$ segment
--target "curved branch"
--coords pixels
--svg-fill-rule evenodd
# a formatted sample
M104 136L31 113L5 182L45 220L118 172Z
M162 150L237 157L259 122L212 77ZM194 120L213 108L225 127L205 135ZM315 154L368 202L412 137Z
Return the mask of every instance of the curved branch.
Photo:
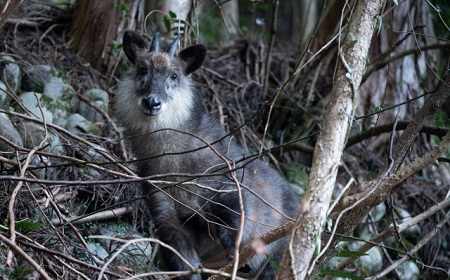
M403 256L381 272L376 275L367 279L371 280L380 279L381 279L401 264L408 260L410 255L417 253L419 249L420 249L434 237L444 226L450 219L450 210L446 215L443 220L438 223L428 234L409 251L409 254L407 254Z
M1 234L0 235L0 241L2 242L9 247L10 250L14 250L17 253L36 270L43 279L48 279L48 280L52 279L45 271L44 269L40 267L40 265L35 262L31 257L12 241Z
M417 158L410 164L404 168L395 172L389 176L368 182L363 182L363 191L345 198L342 201L339 206L332 212L339 212L355 203L365 196L369 192L375 184L380 183L379 187L367 201L363 210L358 208L358 213L350 213L346 216L354 216L355 214L359 217L365 216L372 207L385 200L392 192L398 186L407 179L419 171L432 164L438 164L438 159L449 146L450 148L450 130L443 138L440 144L435 147L432 151L421 157ZM346 217L344 220L352 221L352 226L342 226L348 229L344 232L351 231L355 227L354 218Z
M446 80L442 83L437 92L430 97L430 99L426 101L425 105L417 112L413 119L408 125L403 133L399 138L395 145L393 155L394 164L392 170L396 170L400 165L406 156L408 152L410 147L416 138L418 134L429 119L436 113L437 109L441 107L443 103L450 95L450 74ZM379 174L383 174L386 169L386 167L380 170Z
M392 236L398 232L402 232L415 225L430 217L440 211L450 206L450 197L441 202L433 206L424 212L403 223L399 225L397 229L394 228L394 224L389 225L387 229L373 237L370 241L365 243L355 251L362 253L366 252L376 245L380 242L391 236ZM349 265L358 257L350 257L335 266L334 269L340 270ZM331 278L328 277L323 280L328 280ZM328 260L325 260L321 263L324 263Z
M347 148L353 145L371 137L386 133L392 132L394 123L390 124L373 127L349 138L347 142L346 147ZM446 129L432 126L423 126L419 132L437 136L441 138L445 136L445 134L450 130ZM399 121L395 129L396 131L405 130L410 122Z
M446 50L450 49L450 43L439 43L437 44L427 45L403 51L394 55L390 56L389 55L386 59L379 61L378 61L370 66L364 74L363 77L363 81L364 81L374 72L384 67L389 64L389 63L409 55L418 54L419 54L424 51L431 50L442 49Z

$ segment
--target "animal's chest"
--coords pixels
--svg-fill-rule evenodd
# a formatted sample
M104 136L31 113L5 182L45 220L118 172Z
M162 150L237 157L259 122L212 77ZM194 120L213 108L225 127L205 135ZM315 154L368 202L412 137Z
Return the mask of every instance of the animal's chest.
M179 217L185 217L195 215L202 217L205 217L210 211L210 207L209 203L213 198L213 194L209 191L205 190L201 184L197 182L177 182L168 190L169 194L173 197L174 201L174 206Z
M215 201L221 196L221 192L227 184L226 180L224 176L217 176L211 177L211 170L223 164L223 160L215 153L205 143L194 137L175 132L170 132L153 139L147 142L147 147L144 154L138 155L141 159L139 168L141 176L158 175L156 179L153 187L146 184L147 192L162 192L165 194L157 197L158 200L166 200L171 201L168 205L173 208L179 217L187 217L195 215L205 220L212 217L211 208ZM155 204L161 205L162 203L155 200Z
M211 153L200 140L184 135L179 133L167 133L159 135L155 135L150 141L142 142L146 147L138 156L142 160L140 170L149 175L161 175L168 174L171 176L178 173L183 175L200 173L205 172L210 164L214 164L215 159L211 157Z

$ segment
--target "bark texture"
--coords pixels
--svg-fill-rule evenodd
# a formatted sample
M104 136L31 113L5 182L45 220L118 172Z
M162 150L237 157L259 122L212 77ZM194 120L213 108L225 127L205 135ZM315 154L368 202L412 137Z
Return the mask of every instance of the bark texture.
M77 0L73 20L70 27L72 38L70 47L78 54L91 64L91 66L101 71L109 72L116 61L114 45L113 42L120 42L124 31L128 29L136 30L137 23L142 17L141 13L143 10L142 1L124 0L125 1L111 0L96 1L84 0Z
M350 20L348 31L339 50L340 59L330 102L328 106L321 133L315 147L312 167L302 207L292 234L290 245L283 258L277 279L304 279L307 275L310 262L316 248L316 240L320 240L327 215L328 208L330 204L331 196L336 180L337 171L355 110L354 104L356 92L359 87L366 64L366 58L374 31L376 26L377 18L383 6L384 1L380 0L374 1L366 0L357 2Z

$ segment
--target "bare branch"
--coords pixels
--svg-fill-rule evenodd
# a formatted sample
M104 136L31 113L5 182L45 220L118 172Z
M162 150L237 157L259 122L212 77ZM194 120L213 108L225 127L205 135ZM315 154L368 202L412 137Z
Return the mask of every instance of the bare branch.
M450 93L450 75L441 85L438 90L425 104L416 114L396 143L393 155L393 169L394 173L388 177L383 176L388 167L387 164L379 173L378 178L370 182L364 182L362 188L362 192L353 195L343 199L341 203L336 208L335 212L341 211L357 201L373 188L375 182L379 182L383 179L380 187L370 201L367 202L368 209L385 200L392 190L410 176L429 165L437 163L437 160L442 153L449 146L449 132L445 135L441 143L430 153L416 160L402 170L396 171L405 157L417 135L426 123L447 98ZM368 210L358 214L362 217L367 214Z
M22 3L25 0L15 0L17 1L6 0L1 8L0 13L0 29L1 29L8 19L13 13Z
M447 223L450 219L450 212L449 210L444 218L421 240L409 251L409 254L414 254L428 242L443 228L445 223ZM380 279L384 276L386 275L408 259L409 259L409 255L404 255L404 256L392 264L384 270L378 274L372 277L368 278L369 280Z
M407 154L408 151L413 142L422 128L430 118L434 115L438 108L440 108L443 102L447 99L450 94L450 76L448 76L446 80L442 83L437 92L431 96L431 97L425 104L417 113L414 118L407 127L396 143L393 156L394 160L394 165L393 170L397 169ZM383 174L383 170L381 170L379 174Z
M440 211L450 206L450 196L443 201L433 206L429 209L424 212L401 224L397 226L397 231L400 233L430 217ZM390 224L387 229L373 237L369 242L365 243L359 248L355 251L363 253L368 251L378 243L395 234L396 234L396 229L394 228L394 224ZM353 262L357 257L350 257L335 266L334 269L340 270ZM328 259L322 261L324 264ZM329 277L323 280L330 279Z
M15 206L16 198L19 192L23 185L24 181L19 181L13 191L10 198L8 208L8 215L10 232L11 236L10 239L12 244L15 244L16 240L15 222ZM41 142L28 153L25 160L24 164L20 168L20 177L24 177L27 170L30 164L32 158L35 153L43 148L44 144L47 140L48 134L47 124L44 119L44 116L39 100L35 94L35 97L38 102L38 106L41 113L43 119L44 131L44 137ZM13 255L11 250L8 250L6 264L7 266L11 266L12 259Z
M39 264L38 264L25 252L22 249L9 239L4 236L5 235L0 234L0 241L7 245L8 246L10 250L14 250L17 253L29 263L40 275L44 279L52 280L50 279L52 279Z
M281 227L274 229L260 237L260 239L263 243L267 245L283 237L289 233L292 229L294 223L289 223ZM248 262L255 254L255 248L250 243L241 251L239 260L238 265L239 268ZM232 270L235 261L233 260L221 269L219 270L228 273ZM214 275L207 279L213 280L224 279L218 275Z

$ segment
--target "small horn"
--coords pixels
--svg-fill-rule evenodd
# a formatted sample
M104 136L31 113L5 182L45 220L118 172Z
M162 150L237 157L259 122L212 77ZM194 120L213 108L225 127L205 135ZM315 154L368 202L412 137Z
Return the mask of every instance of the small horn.
M151 52L159 52L159 32L156 32L153 37L150 49Z
M177 35L174 40L170 45L167 52L168 52L169 57L173 57L175 54L176 50L179 40L179 36Z

